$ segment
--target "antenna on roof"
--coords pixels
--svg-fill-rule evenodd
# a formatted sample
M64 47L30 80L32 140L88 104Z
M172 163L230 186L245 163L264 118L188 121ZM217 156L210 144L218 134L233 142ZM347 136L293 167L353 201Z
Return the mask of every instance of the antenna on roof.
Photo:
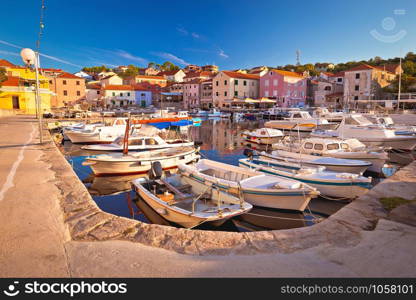
M297 50L296 51L296 65L299 66L300 64L300 55L301 53L299 49Z

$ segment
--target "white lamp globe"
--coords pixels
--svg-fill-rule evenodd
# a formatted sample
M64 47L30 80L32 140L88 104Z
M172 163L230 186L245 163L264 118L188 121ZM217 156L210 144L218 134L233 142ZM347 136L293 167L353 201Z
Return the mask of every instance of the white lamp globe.
M34 65L36 60L36 56L34 51L32 49L28 48L25 48L21 50L20 54L24 63L30 65Z

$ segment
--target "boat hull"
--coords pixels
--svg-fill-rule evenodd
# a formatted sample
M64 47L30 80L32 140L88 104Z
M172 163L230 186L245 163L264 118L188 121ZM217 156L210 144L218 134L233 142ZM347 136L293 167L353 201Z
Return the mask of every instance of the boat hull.
M179 164L187 164L196 161L200 158L196 153L187 154L168 158L164 159L157 159L141 161L140 160L122 161L102 161L95 160L91 161L90 167L96 176L110 176L125 175L144 174L150 170L152 161L160 161L162 166L163 170L168 170L177 168Z
M294 173L273 168L267 165L260 165L246 161L240 159L239 165L243 167L253 168L264 173L296 180L303 182L311 186L316 188L321 194L333 198L338 198L336 199L328 199L331 200L336 200L340 198L344 198L353 199L358 197L368 192L370 186L369 182L355 182L351 180L340 180L336 181L332 180L326 180L306 175L301 175Z

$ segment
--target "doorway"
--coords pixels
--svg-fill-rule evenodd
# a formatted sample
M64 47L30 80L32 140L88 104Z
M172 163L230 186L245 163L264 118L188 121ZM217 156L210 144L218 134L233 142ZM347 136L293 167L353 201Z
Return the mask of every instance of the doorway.
M20 109L19 100L19 96L12 96L12 101L13 109Z

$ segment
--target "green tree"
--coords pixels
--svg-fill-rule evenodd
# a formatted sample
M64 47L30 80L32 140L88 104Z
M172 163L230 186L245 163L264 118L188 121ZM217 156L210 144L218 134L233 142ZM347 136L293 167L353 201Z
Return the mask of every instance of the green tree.
M416 77L409 76L408 74L403 74L401 77L401 91L402 93L406 93L415 92L416 90ZM391 82L391 84L383 89L384 92L397 93L398 93L399 79L398 75L395 80Z
M139 70L140 68L136 66L132 65L128 65L127 69L124 71L116 73L121 77L124 78L131 77L135 76L139 74Z
M85 67L81 70L88 73L93 73L97 74L104 71L106 72L111 70L110 69L104 65L100 66Z

